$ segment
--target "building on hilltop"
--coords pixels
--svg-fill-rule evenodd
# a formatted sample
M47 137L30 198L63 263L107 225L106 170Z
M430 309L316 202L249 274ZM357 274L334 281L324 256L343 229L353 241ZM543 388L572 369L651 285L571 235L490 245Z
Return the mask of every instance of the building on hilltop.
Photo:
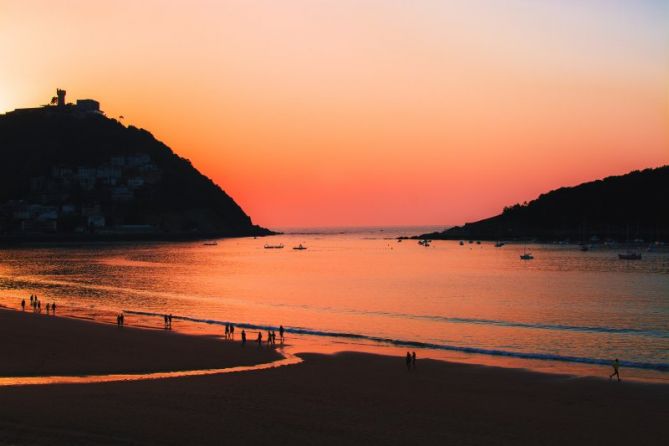
M57 95L51 98L49 104L40 107L24 108L18 108L6 114L20 114L41 112L42 113L55 111L60 112L72 112L76 115L83 116L90 114L104 114L101 110L99 101L92 99L78 99L75 104L69 103L71 104L66 103L66 90L58 88L56 92Z

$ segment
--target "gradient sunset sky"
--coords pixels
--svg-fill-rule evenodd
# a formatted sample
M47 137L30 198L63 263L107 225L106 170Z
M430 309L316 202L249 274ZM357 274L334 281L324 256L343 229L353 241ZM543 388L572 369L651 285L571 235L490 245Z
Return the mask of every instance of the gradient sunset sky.
M410 1L323 0L211 1L0 1L0 112L47 103L58 87L68 90L68 99L96 98L109 117L125 116L123 122L147 129L225 189L257 223L268 227L411 224L458 224L496 214L506 205L529 200L550 189L638 169L669 164L669 1L634 0Z

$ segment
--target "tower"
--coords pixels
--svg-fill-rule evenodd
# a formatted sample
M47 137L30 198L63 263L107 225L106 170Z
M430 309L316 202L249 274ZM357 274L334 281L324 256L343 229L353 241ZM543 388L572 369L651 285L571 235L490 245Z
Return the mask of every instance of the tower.
M64 106L65 106L65 99L66 91L61 89L57 89L57 98L58 98L57 102L57 106L61 107Z

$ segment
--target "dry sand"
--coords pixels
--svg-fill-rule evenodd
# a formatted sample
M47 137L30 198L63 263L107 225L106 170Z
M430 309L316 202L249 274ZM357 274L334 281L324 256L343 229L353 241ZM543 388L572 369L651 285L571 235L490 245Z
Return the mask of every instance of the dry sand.
M0 444L177 444L316 444L320 445L373 444L397 444L410 445L441 444L616 445L665 444L668 415L669 386L578 378L419 359L416 370L407 373L403 358L350 353L331 356L308 354L302 364L267 370L223 375L115 383L10 387L0 387ZM48 350L44 345L57 344L64 359L47 362L42 370L99 370L122 359L127 370L148 370L155 357L162 370L173 362L173 370L200 361L210 367L209 359L197 358L207 352L211 341L228 365L264 358L273 352L254 348L242 350L238 344L143 330L132 330L132 356L126 356L124 349L105 351L126 335L114 327L71 320L49 321L59 328L39 342L27 339L37 335L37 325L26 331L21 325L42 324L45 317L0 311L2 358L1 373L6 375L9 369L35 373L26 367L21 351L31 358ZM101 352L89 353L88 348L98 348ZM174 354L177 342L182 350ZM7 365L6 350L11 356Z

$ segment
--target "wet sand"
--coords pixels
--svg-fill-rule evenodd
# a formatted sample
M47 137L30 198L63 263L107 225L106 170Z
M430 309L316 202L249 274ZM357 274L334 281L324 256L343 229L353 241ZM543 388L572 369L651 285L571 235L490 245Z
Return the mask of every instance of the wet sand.
M30 311L23 312L0 309L0 376L82 375L89 374L137 373L229 367L239 365L250 365L272 361L282 356L268 348L258 349L252 344L243 350L239 343L223 341L218 338L203 336L188 336L167 330L157 329L140 329L132 326L133 318L126 316L125 326L120 328L115 325L34 313Z
M533 373L524 371L418 359L417 369L407 373L403 358L354 353L333 355L303 354L304 363L280 368L223 375L115 383L0 387L0 444L224 444L237 441L246 444L412 444L529 444L599 444L616 445L663 444L666 439L664 424L669 417L669 385L633 383ZM105 355L84 352L94 331L97 340L111 346L118 334L117 327L65 320L79 336L45 340L62 344L61 349L75 365L60 364L60 370L82 370L82 365L92 366ZM173 351L172 339L185 344L212 340L137 329L137 337L161 336L161 341L144 341L127 362L142 370L149 365L140 353L141 345ZM33 317L44 317L0 311L3 352L8 342L28 347L25 332L16 327ZM231 365L247 359L238 344L215 341ZM9 370L3 355L2 375ZM76 359L81 354L88 355L86 361ZM180 355L168 355L177 363ZM32 341L30 348L42 348ZM101 371L105 362L96 366Z

